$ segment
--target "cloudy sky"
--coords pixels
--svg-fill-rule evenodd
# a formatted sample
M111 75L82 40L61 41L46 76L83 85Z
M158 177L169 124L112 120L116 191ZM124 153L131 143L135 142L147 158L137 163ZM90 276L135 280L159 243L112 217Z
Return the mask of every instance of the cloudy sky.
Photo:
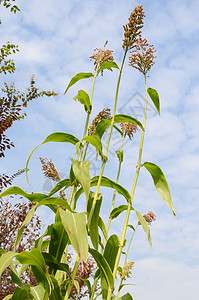
M38 99L30 104L27 110L28 117L14 125L7 133L14 143L15 148L7 152L6 159L1 159L0 173L12 174L25 166L26 160L32 148L42 142L49 133L59 131L68 132L82 138L85 114L81 105L71 100L80 88L90 93L92 80L85 80L77 84L64 95L62 95L71 77L79 72L93 72L93 63L88 59L96 47L102 48L106 40L110 41L107 48L114 50L115 61L120 65L123 53L121 46L123 35L122 25L126 23L131 12L137 4L143 4L146 15L143 32L150 43L154 44L157 51L156 63L149 75L148 85L159 92L161 103L161 116L158 116L150 102L143 156L143 161L150 161L159 165L164 172L168 181L177 214L176 219L155 190L150 176L145 169L141 171L135 196L134 207L144 214L150 210L156 214L157 220L151 227L153 247L149 246L142 228L137 231L131 248L130 257L135 263L132 278L128 281L137 285L129 288L135 300L165 300L169 299L176 300L198 299L199 287L199 209L198 185L199 171L199 141L198 137L199 127L199 86L198 59L199 47L199 2L195 0L154 0L150 1L110 0L65 1L39 0L29 1L21 0L17 1L22 12L12 15L0 7L0 16L4 23L0 27L0 45L8 41L19 45L20 53L15 56L17 70L15 75L5 77L10 81L15 80L17 88L23 91L28 87L30 75L35 74L36 84L40 89L53 90L59 93L59 97ZM52 186L51 182L43 178L38 156L52 158L62 177L67 176L71 158L74 154L74 149L67 145L46 144L36 151L30 163L29 184L26 183L25 176L16 179L15 184L21 184L26 191L48 192ZM118 113L128 113L142 121L143 109L144 84L142 76L126 62L124 69L119 96ZM98 77L95 88L92 118L103 108L112 108L117 77L117 72L105 71L103 77ZM125 153L120 182L130 191L137 161L140 132L132 140L125 143ZM117 161L112 153L120 147L120 138L114 133L110 150L110 159L104 172L114 180L117 169ZM104 189L104 202L102 216L107 220L106 212L110 205L110 194ZM111 231L119 234L123 216L112 225ZM40 215L45 224L52 217L47 210L41 210ZM100 160L92 164L91 174L95 175L99 172ZM136 218L132 213L131 224L136 224ZM116 204L125 204L119 197ZM1 86L5 78L1 76L0 81ZM90 159L94 158L92 151L90 151Z

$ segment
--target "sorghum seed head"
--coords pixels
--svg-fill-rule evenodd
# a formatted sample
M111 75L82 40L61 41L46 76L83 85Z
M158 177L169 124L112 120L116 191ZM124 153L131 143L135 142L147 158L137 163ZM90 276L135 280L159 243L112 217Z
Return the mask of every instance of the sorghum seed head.
M133 136L133 134L137 132L138 128L136 124L128 123L129 122L125 122L120 124L122 130L124 134L124 136L128 135L129 139L132 140Z
M124 50L128 50L133 48L135 47L134 44L137 38L137 36L141 33L141 29L143 26L143 19L145 16L145 14L143 10L143 6L142 5L138 5L133 11L130 16L129 19L129 23L128 23L125 25L123 25L124 31L124 37L122 46Z

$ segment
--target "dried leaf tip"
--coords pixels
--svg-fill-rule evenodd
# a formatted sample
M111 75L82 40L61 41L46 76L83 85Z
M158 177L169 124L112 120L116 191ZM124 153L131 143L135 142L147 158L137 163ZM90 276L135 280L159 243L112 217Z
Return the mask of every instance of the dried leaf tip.
M129 52L133 54L129 57L129 65L137 69L142 73L145 75L146 75L149 70L150 72L151 67L155 64L154 59L157 57L153 55L156 51L153 45L148 44L147 40L142 38L140 33L138 40L137 38L135 45L136 49Z
M128 23L125 25L123 25L124 31L124 37L122 46L124 50L128 50L133 48L135 47L134 44L136 42L137 38L138 35L141 34L141 29L143 26L143 18L145 17L145 13L143 10L143 6L141 5L137 5L131 14L129 18L129 23Z
M114 58L112 54L113 50L104 50L100 48L95 48L94 51L98 51L97 52L93 54L93 55L89 57L91 61L93 58L94 62L95 70L98 68L99 69L101 65L105 62L112 61L114 61ZM107 39L103 47L106 47L108 43L108 41ZM102 69L101 74L103 77L103 71ZM112 71L112 69L110 68L108 69Z

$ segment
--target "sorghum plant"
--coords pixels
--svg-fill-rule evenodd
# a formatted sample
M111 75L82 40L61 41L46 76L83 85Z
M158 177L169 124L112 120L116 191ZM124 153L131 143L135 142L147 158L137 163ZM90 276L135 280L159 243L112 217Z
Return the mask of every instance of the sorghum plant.
M65 300L77 297L80 287L80 280L84 281L88 290L89 299L95 299L99 294L102 299L132 299L130 293L120 296L123 290L124 282L132 272L134 262L128 258L130 246L138 226L143 226L151 246L150 224L157 218L153 212L143 214L138 211L133 204L134 195L138 178L142 168L146 169L152 177L155 187L165 202L176 215L167 182L163 173L157 165L151 162L142 162L142 153L146 128L148 94L159 114L160 106L158 93L155 89L147 87L147 78L154 63L154 46L150 45L142 35L141 30L143 26L145 14L140 4L133 11L130 16L129 21L124 27L124 37L122 46L124 53L120 68L113 58L113 50L96 49L98 52L89 57L94 60L94 73L79 73L70 80L64 94L77 82L83 79L93 79L90 95L84 90L79 90L74 100L80 102L87 115L82 138L67 133L55 132L48 136L39 146L49 142L65 142L75 148L76 158L72 158L69 174L69 178L60 179L58 174L52 166L52 162L41 159L44 174L58 182L48 195L41 193L28 194L19 187L12 187L3 192L1 196L15 194L22 195L32 202L38 203L31 210L24 221L15 241L14 251L5 253L3 249L0 261L0 275L8 264L12 266L16 275L13 281L18 285L12 297L14 300L19 296L24 299L61 299ZM116 114L122 72L124 64L129 53L129 65L142 73L145 87L145 107L144 118L142 122L130 115ZM42 205L47 206L55 213L55 221L37 241L32 249L18 254L16 248L22 237L24 225L31 220L37 207ZM118 73L118 77L113 106L112 116L109 109L103 109L91 123L90 118L94 97L94 87L97 82L97 78L107 69L114 69ZM132 189L130 193L123 186L119 184L123 159L123 144L125 137L131 140L139 127L141 131L140 144L138 151L138 160L134 180L132 180ZM119 162L118 167L117 178L109 178L104 176L104 171L108 158L108 152L113 130L117 130L121 136L121 149L115 151ZM114 190L108 224L103 221L101 208L104 195L99 191L102 186ZM90 178L90 161L86 160L86 154L88 147L94 147L97 154L102 160L100 172L98 176ZM22 285L19 272L16 265L21 267L25 265L30 267L38 283L36 287ZM92 280L78 275L79 267L86 271L88 255L92 256L96 264L97 268ZM109 229L112 224L112 220L118 217L122 213L126 214L124 223L120 234L109 234ZM67 258L67 254L71 245L77 256L71 271ZM76 207L78 201L84 201L85 205L83 212L77 212ZM108 129L108 136L105 150L102 146L102 138ZM115 206L115 197L117 192L121 197L121 202L119 206ZM133 231L130 241L126 241L126 233L128 228ZM135 216L135 226L129 224L130 213ZM38 146L31 151L27 161L26 168L28 168L29 160ZM121 265L121 254L126 251L124 265ZM70 194L67 200L64 192L70 188ZM77 295L72 294L75 288ZM121 124L120 130L116 124ZM119 283L116 279L121 278ZM12 260L16 258L17 262Z

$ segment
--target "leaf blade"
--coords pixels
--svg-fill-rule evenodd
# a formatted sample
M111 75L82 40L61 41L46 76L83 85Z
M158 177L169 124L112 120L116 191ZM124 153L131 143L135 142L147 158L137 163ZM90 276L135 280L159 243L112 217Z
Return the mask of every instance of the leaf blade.
M66 93L70 87L80 80L82 79L91 78L89 77L93 77L95 76L91 73L87 73L81 72L77 74L70 80L70 81L64 93L65 95Z

